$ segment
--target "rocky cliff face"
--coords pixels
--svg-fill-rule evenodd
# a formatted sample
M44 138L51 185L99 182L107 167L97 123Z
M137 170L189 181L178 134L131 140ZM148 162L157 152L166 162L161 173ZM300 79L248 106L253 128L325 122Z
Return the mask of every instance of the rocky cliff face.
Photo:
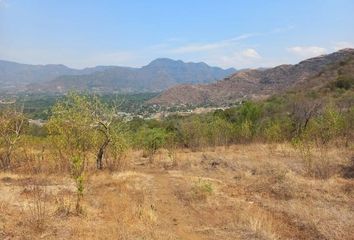
M236 73L222 80L212 84L186 85L182 85L171 88L149 101L149 103L165 105L186 104L225 104L230 103L244 99L255 99L264 97L293 88L302 88L319 86L334 80L338 77L338 68L343 65L354 59L354 49L344 49L334 53L305 60L295 65L281 65L270 69L254 70L247 70ZM326 78L322 77L326 74Z

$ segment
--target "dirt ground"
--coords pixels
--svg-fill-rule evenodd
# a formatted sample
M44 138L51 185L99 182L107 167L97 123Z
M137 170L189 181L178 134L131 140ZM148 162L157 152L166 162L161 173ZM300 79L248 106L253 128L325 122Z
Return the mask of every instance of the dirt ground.
M0 173L0 239L172 239L300 239L354 239L354 179L342 172L351 167L352 153L348 150L333 149L327 152L326 158L330 160L330 164L325 166L331 171L330 177L325 179L308 176L303 159L290 146L253 144L251 145L237 145L226 148L205 149L201 151L178 150L172 154L162 151L155 155L153 163L143 157L141 152L131 152L127 159L129 165L123 171L109 172L92 172L86 175L84 195L82 202L83 213L78 216L75 212L75 184L69 176L40 174L34 175L17 174L6 172Z

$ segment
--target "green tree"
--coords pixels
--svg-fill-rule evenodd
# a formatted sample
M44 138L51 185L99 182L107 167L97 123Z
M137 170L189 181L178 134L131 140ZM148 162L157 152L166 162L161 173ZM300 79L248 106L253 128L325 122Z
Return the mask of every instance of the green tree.
M345 119L341 113L335 109L334 105L330 105L325 108L323 113L318 116L310 121L309 126L306 132L304 132L304 136L310 139L317 140L317 143L321 145L326 145L332 140L340 136L340 135L344 135L343 130L345 127Z
M217 117L213 117L210 123L206 123L209 125L207 127L209 140L210 144L214 145L215 146L223 145L227 145L231 142L234 131L233 125L229 122L221 118Z
M52 110L52 115L49 121L48 126L49 132L52 136L58 146L59 149L66 149L70 156L74 156L77 151L85 154L89 151L96 150L96 165L97 169L103 169L103 159L106 152L109 147L113 148L117 151L123 151L125 144L122 135L122 121L119 120L116 113L116 107L110 107L106 104L102 103L97 96L80 95L76 93L69 93L67 97L56 104Z
M115 154L123 149L122 138L120 137L121 123L116 117L113 109L104 104L95 96L81 95L74 93L69 93L65 99L59 101L52 109L52 115L47 125L48 131L61 159L68 163L71 171L71 174L76 183L78 195L77 196L77 211L80 208L79 203L82 197L84 188L84 171L89 159L89 156L92 151L96 152L96 165L98 170L103 168L102 159L108 147L112 146Z
M253 137L256 133L259 126L259 123L258 123L262 116L262 109L261 105L256 103L250 102L246 102L241 105L237 111L236 128L236 135L240 138L239 141L251 141Z
M194 149L194 150L206 144L207 138L206 133L205 133L208 129L208 127L202 121L200 116L195 115L181 120L177 127L178 130L177 130L182 139L183 145L184 147L188 147Z
M265 137L268 142L280 142L282 139L282 131L280 123L277 121L269 121L265 129L264 128L264 133Z
M89 110L91 113L92 121L91 125L93 128L95 138L98 148L96 156L96 165L97 169L103 169L103 159L106 152L109 147L111 147L115 157L116 156L125 149L125 142L123 138L123 122L118 118L116 113L117 107L116 103L112 103L113 107L106 104L99 100L98 96L93 96L90 100L90 106Z
M79 95L75 93L71 93L64 99L59 101L52 109L52 115L49 120L47 125L48 132L61 158L65 160L69 160L74 156L78 155L86 159L87 154L93 147L93 141L92 130L93 126L92 115L90 111L90 103L88 97Z
M251 125L256 123L260 118L262 114L262 109L260 105L252 102L245 102L238 110L238 117L237 121L241 123L247 121L251 124Z
M88 153L94 146L92 130L93 126L92 118L92 114L90 111L90 103L87 96L82 96L71 92L66 98L58 102L52 109L52 115L47 125L48 131L52 141L58 152L61 160L68 164L72 177L76 183L77 193L76 207L77 213L81 212L80 202L82 198L84 190L84 176L85 164L88 159Z

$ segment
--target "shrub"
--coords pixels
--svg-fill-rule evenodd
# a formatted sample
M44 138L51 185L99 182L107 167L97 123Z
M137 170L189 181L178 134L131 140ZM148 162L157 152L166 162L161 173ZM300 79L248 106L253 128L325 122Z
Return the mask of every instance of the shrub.
M264 133L265 137L268 142L280 142L282 139L282 130L280 125L279 122L274 121L270 121L267 125L265 129L264 128Z
M39 184L35 183L35 184L28 186L30 187L26 190L29 192L29 203L28 207L29 213L29 222L36 231L43 232L46 226L46 222L48 219L49 215L47 207L47 202L46 189L39 186Z
M233 125L225 120L218 117L214 117L216 118L212 118L211 122L206 126L208 136L209 144L212 145L216 146L223 145L228 145L231 141L233 136L234 130Z
M306 138L309 140L316 141L318 146L330 144L328 143L343 134L343 130L345 126L344 116L338 111L336 110L334 106L327 106L322 114L314 118L309 121L308 127L303 134L302 138Z
M1 149L0 156L0 168L7 169L11 168L11 162L13 153L15 149L19 144L18 144L23 134L25 128L28 122L27 122L25 117L22 112L15 109L6 109L0 112L0 151Z
M260 104L258 104L251 102L247 102L243 104L237 109L237 117L235 122L236 124L236 137L237 141L242 142L247 142L251 141L254 135L256 135L258 127L259 127L259 120L261 119L262 113L262 108Z
M72 166L72 170L71 174L74 180L75 180L76 188L76 197L77 195L76 202L76 208L75 206L76 212L77 214L81 214L83 211L81 205L81 200L83 196L84 190L84 174L83 176L84 170L84 163L83 158L77 155L71 158L72 162L71 161Z
M196 200L201 200L205 201L213 192L214 191L213 186L209 181L198 179L198 181L194 183L194 184L192 187L192 198Z
M181 138L182 144L184 147L188 147L194 150L207 144L207 135L206 131L208 130L208 127L204 121L203 123L200 116L192 116L181 120L181 121L177 128L178 128L178 134L179 134Z
M138 147L142 147L146 152L150 158L155 154L158 149L164 147L166 144L169 137L169 133L164 129L160 128L154 128L150 129L150 128L143 127L139 132L136 140L136 144Z
M240 123L240 125L237 125L236 128L236 138L237 138L239 142L247 142L251 141L253 135L252 131L253 127L251 122L249 120L245 120L245 121Z
M336 81L331 84L331 89L336 88L348 90L354 86L354 79L353 77L341 76L339 77L338 77Z

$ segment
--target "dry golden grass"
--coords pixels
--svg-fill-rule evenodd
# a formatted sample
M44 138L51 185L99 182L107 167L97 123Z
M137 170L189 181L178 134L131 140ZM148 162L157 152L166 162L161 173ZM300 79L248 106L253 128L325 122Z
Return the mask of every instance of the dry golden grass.
M272 145L253 144L205 149L203 151L175 150L172 157L168 151L162 150L155 155L153 163L149 163L149 159L143 158L141 152L132 152L127 155L125 168L118 171L112 169L97 173L91 168L85 176L85 188L83 202L84 213L80 215L75 214L75 185L68 175L53 171L55 167L51 166L39 165L29 175L25 167L17 167L17 173L0 173L0 239L231 239L354 239L354 179L347 176L342 172L351 168L352 151L345 149L327 149L325 156L315 150L314 155L317 161L326 157L326 166L332 169L325 178L309 175L304 160L298 152L288 145Z

